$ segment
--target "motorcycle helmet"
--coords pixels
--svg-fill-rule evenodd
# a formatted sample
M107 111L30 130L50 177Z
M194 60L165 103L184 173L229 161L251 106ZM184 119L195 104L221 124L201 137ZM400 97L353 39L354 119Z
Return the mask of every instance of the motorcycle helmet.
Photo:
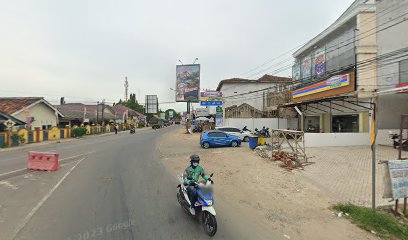
M190 156L190 162L192 167L194 168L198 166L199 165L200 157L198 155L194 154Z

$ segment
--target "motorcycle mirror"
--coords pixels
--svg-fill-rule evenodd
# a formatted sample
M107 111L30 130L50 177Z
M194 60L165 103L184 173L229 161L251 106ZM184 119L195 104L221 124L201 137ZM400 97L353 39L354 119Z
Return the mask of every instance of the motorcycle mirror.
M213 173L211 173L210 176L211 177L215 174Z

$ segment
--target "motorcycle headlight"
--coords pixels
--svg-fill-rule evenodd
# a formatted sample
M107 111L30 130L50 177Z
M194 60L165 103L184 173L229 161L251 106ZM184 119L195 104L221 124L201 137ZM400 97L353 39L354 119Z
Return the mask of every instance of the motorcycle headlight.
M214 203L213 202L212 200L206 200L206 204L210 206Z

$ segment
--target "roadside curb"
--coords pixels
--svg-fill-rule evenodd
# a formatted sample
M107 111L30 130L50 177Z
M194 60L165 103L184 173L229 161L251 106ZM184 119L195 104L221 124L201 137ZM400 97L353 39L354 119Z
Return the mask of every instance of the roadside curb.
M70 138L47 141L46 141L35 143L26 144L23 146L7 148L0 148L0 153L2 152L6 152L22 150L34 147L45 146L45 145L56 144L74 141L77 140L85 140L88 138L94 138L106 136L115 135L115 133L113 132L108 132L110 133L99 134L89 135L85 135L85 137L79 138ZM146 130L151 128L145 127L147 128L137 129L136 132L137 132ZM128 130L124 130L126 131L121 131L117 133L119 134L123 134L128 132Z

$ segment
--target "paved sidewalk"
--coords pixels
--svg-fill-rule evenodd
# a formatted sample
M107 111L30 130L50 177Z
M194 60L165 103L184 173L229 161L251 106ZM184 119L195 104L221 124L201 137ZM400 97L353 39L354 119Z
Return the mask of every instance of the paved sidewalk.
M371 206L371 174L372 170L371 157L371 150L370 146L353 146L351 147L333 147L307 148L306 152L309 157L315 156L308 161L315 163L306 167L304 171L300 171L299 174L305 181L308 181L319 188L331 197L338 201L345 202L349 202L360 205L367 206ZM388 199L382 199L383 189L383 164L377 164L376 194L376 199L377 205L386 205L390 204ZM397 159L398 154L397 150L387 146L377 146L377 162L387 160L393 160ZM403 157L408 157L408 152L403 152Z

